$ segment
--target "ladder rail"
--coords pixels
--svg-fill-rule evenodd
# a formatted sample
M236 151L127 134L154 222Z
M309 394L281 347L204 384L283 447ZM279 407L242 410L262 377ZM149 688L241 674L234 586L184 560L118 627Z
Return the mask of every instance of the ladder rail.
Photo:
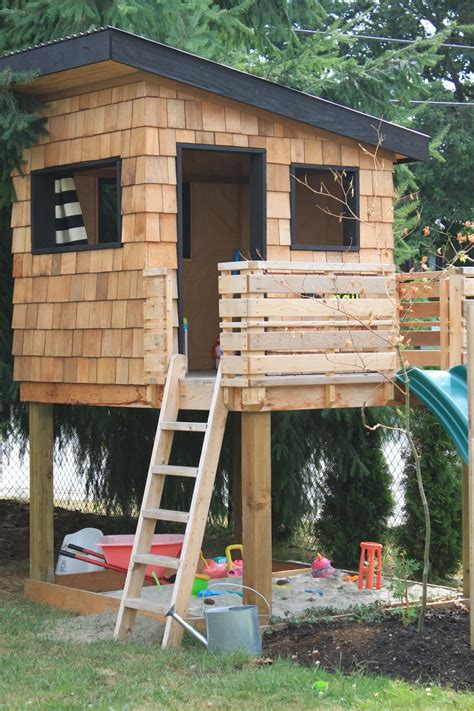
M118 614L114 635L115 639L122 639L131 633L138 610L153 610L157 604L142 598L142 594L146 565L163 563L177 570L171 602L179 614L186 617L206 525L224 433L228 413L223 397L221 371L219 367L214 384L207 423L183 423L178 420L180 401L180 385L184 380L186 369L186 356L176 354L171 358L149 469L129 566ZM180 556L174 559L150 554L156 520L174 520L186 524L183 544ZM168 465L174 435L176 431L187 432L198 431L204 433L198 467L177 467ZM167 476L195 477L193 493L189 512L170 511L160 508L164 484ZM162 646L166 648L179 646L184 629L170 617L166 622Z
M198 473L195 484L181 556L182 564L178 567L171 603L180 615L185 616L187 611L205 530L224 433L228 412L224 402L221 384L221 370L219 365L209 412L208 425L205 435L198 468ZM182 638L183 628L172 618L168 616L162 644L163 649L179 646Z
M173 435L171 431L161 429L162 422L177 420L179 409L179 380L186 375L186 356L179 354L174 354L171 358L163 394L163 398L146 483L129 565L119 610L114 634L114 638L123 638L131 634L132 629L138 610L126 607L125 600L139 597L142 589L146 570L145 565L136 565L133 558L144 549L150 551L156 524L156 520L143 516L143 511L152 508L159 508L163 491L165 476L156 476L152 470L155 465L163 465L168 461L173 441ZM149 501L154 498L155 506L150 506Z

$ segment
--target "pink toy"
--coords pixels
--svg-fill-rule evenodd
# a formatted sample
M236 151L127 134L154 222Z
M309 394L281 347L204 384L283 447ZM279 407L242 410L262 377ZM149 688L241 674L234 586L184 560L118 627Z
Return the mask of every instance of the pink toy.
M335 571L331 564L330 560L318 554L311 566L312 570L312 574L313 578L321 578L328 577L334 574Z
M232 569L227 572L228 576L233 576L242 577L243 573L243 561L241 560L236 560L232 561Z
M227 576L227 566L225 563L221 564L217 563L210 558L207 562L207 566L203 568L200 572L204 575L208 575L211 579L218 579L223 578Z

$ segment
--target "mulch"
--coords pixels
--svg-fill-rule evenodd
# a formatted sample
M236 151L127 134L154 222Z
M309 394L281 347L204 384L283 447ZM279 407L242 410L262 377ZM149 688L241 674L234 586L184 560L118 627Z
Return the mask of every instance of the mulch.
M305 666L322 668L328 671L339 670L345 674L358 673L376 674L425 685L438 684L460 690L474 690L474 653L469 650L469 615L464 607L428 611L423 635L418 634L415 624L403 625L399 615L391 613L370 621L347 619L322 620L312 623L294 624L266 636L264 643L264 654L272 658L280 657L293 659L295 663Z

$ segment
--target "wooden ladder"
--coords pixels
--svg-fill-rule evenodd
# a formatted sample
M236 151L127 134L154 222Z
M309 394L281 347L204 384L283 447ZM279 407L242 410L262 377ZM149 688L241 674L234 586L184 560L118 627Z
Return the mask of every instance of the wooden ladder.
M223 401L220 369L217 373L207 422L187 422L177 421L180 405L180 382L186 375L186 357L182 355L173 355L170 362L150 465L129 566L121 601L114 635L115 639L123 639L131 634L138 610L155 612L159 611L157 605L141 596L147 565L158 565L177 570L171 604L181 616L186 615L202 544L227 416L227 410ZM183 546L179 558L150 554L156 521L172 521L186 524ZM169 459L175 431L188 432L204 432L204 439L198 467L169 466ZM160 507L166 476L189 477L196 478L189 512L167 510ZM180 625L168 616L162 646L165 648L179 646L183 631Z

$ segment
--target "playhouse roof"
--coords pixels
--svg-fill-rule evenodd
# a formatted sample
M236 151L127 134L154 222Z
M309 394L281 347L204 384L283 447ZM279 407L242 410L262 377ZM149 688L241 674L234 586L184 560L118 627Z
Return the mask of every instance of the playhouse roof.
M37 94L51 93L124 75L140 70L182 83L244 104L372 145L377 145L381 136L383 148L396 153L399 160L427 160L429 136L330 101L286 87L232 68L113 27L107 27L92 32L68 37L9 54L0 58L0 72L8 67L16 72L37 70L39 74L24 90Z

